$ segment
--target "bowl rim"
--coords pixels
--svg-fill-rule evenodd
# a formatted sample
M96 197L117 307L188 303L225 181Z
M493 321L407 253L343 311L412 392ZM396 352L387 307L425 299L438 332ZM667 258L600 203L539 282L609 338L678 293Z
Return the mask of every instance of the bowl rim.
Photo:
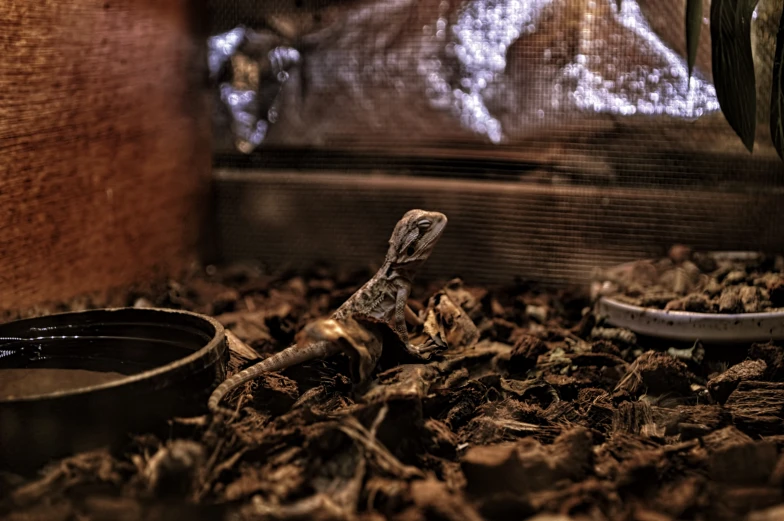
M79 311L64 312L26 318L3 323L0 327L17 322L30 321L49 317L71 315L75 316L96 313L121 313L125 312L158 314L165 313L172 315L186 315L203 321L211 325L215 329L212 337L206 344L189 355L166 364L138 373L100 384L47 393L7 398L0 397L0 405L8 405L18 403L67 398L103 391L108 391L123 387L131 388L135 385L148 381L154 377L192 365L206 358L210 362L220 358L224 351L220 351L220 345L225 343L225 327L213 317L185 310L162 308L148 308L118 307L116 308L98 308Z
M634 332L671 340L693 340L700 337L695 331L716 328L714 334L702 335L705 342L748 342L776 340L784 338L784 326L779 326L779 322L784 323L784 309L780 308L762 312L725 314L675 310L668 310L631 304L617 299L615 295L601 295L601 286L606 282L602 280L594 280L591 285L591 294L595 293L593 309L600 314L614 314L616 320L610 319L610 324L629 329ZM758 258L764 253L752 250L716 250L704 252L718 259L739 261ZM659 258L645 258L640 260L626 262L609 267L607 271L620 271L630 269L639 262L656 262ZM759 332L762 323L768 324L775 321L778 333L765 335ZM641 322L646 319L664 324L665 330L651 333L651 329ZM726 333L722 334L718 328L730 326L741 332L728 337ZM758 327L753 327L756 322Z
M690 319L697 319L703 321L727 322L736 321L750 321L775 318L784 318L784 310L778 309L771 311L747 313L708 313L677 310L667 310L650 307L644 307L624 302L608 296L603 296L598 299L604 302L623 311L640 313L646 315L650 315L658 317L667 316L674 316L678 318Z
M617 327L624 327L636 333L672 340L692 341L697 339L706 342L762 342L784 338L784 311L777 311L735 314L704 313L684 311L662 310L655 308L637 306L619 301L609 297L600 297L595 311L602 315L608 316L609 323ZM656 326L646 323L646 319L654 321ZM769 333L760 332L768 327ZM775 322L775 327L771 327L771 322ZM651 332L656 328L656 333Z

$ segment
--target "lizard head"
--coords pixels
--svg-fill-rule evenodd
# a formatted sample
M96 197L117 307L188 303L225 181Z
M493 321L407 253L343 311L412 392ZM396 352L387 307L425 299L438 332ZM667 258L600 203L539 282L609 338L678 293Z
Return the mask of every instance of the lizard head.
M389 248L387 256L388 261L394 266L400 267L408 265L416 265L428 259L443 231L447 223L447 217L441 213L415 209L407 212L397 224L389 241Z

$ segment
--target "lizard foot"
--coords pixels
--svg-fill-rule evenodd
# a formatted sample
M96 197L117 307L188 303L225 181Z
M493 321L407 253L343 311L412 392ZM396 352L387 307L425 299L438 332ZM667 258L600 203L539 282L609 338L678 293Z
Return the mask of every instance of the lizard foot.
M220 421L229 421L237 419L240 415L240 411L230 409L223 407L217 407L215 410L211 411L212 416Z
M414 344L408 344L405 349L411 354L415 356L420 358L429 359L432 354L436 351L441 349L439 345L431 339L429 339L422 344L412 345Z

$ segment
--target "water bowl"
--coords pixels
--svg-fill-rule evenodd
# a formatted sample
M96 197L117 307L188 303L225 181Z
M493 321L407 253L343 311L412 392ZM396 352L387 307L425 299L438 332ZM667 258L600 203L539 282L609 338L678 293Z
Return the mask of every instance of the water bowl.
M211 389L225 378L228 353L223 327L215 319L189 312L159 309L120 308L57 314L0 324L0 469L21 472L33 470L50 460L85 450L127 441L130 433L160 430L171 417L202 414Z

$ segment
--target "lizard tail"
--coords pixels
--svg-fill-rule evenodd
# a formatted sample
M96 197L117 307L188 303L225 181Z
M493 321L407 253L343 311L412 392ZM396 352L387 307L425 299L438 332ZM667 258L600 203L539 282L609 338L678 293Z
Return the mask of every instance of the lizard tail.
M224 397L239 386L267 372L276 372L307 361L332 355L335 350L328 342L317 342L304 348L294 345L230 377L220 384L211 394L208 401L208 409L213 414L226 413L227 409L220 407L220 403Z

